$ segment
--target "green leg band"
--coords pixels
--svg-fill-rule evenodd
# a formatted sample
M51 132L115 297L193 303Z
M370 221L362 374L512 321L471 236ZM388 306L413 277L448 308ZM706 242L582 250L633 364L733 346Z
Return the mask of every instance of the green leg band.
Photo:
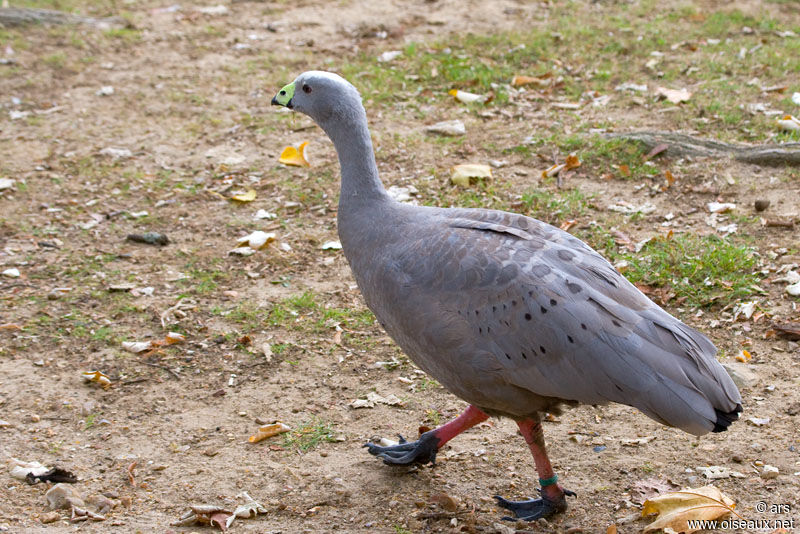
M539 479L540 485L543 487L551 485L556 484L558 480L558 476L554 474L554 476L548 479Z

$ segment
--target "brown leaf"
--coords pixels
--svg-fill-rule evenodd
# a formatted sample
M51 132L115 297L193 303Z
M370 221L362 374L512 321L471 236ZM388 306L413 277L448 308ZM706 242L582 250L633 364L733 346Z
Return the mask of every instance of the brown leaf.
M455 512L458 508L458 502L452 497L446 493L443 492L432 495L429 502L437 504L444 509L450 512Z
M618 166L618 169L620 173L623 177L630 177L631 175L631 171L628 165L623 164Z
M577 221L574 219L570 219L563 222L562 223L559 227L562 230L567 231L575 225Z
M616 230L612 232L615 242L618 246L623 246L631 252L635 252L635 244L630 236L620 230Z
M130 485L136 487L134 474L133 472L139 462L135 461L128 466L127 471L128 476Z
M640 504L647 500L660 494L678 489L679 486L666 479L652 477L647 479L637 481L632 485L630 490L632 502Z
M608 526L606 530L606 534L617 534L618 531L617 528L616 524L612 524Z
M662 494L644 502L642 510L642 517L658 514L658 518L643 529L643 533L661 529L666 533L690 533L701 529L688 526L690 520L715 520L735 513L734 508L735 502L714 486L705 486L697 489L688 488L684 490Z
M655 146L648 154L644 156L644 161L646 161L668 150L669 146L663 143Z
M669 169L665 170L665 177L667 184L667 188L671 187L674 183L675 182L675 178Z
M800 340L800 322L784 322L782 323L775 323L771 326L778 334L791 340Z
M221 511L210 514L209 518L211 526L215 525L219 527L221 531L227 531L227 520L232 514L228 512L224 511Z
M670 286L656 287L640 283L636 283L635 286L646 295L656 302L658 304L664 306L677 295L675 293Z
M569 170L580 167L582 163L576 154L569 154L566 159L566 170Z

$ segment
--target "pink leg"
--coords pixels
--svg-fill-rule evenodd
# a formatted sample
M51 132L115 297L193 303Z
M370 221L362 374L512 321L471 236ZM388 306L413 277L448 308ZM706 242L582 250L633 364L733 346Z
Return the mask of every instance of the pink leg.
M471 404L460 416L440 427L422 434L418 440L413 442L408 442L402 438L398 445L383 447L370 443L364 444L370 453L383 459L384 463L392 465L408 465L414 463L435 463L436 452L448 441L462 432L486 420L490 416Z
M567 508L566 495L575 496L574 492L564 489L557 483L557 479L546 452L543 432L539 418L535 417L517 422L519 429L526 441L533 456L541 487L541 498L518 501L511 501L499 496L495 497L500 506L514 513L514 517L505 517L504 519L514 520L519 519L530 521L551 516L557 513L562 512Z
M437 428L433 432L439 440L438 447L440 448L451 439L464 431L488 419L490 417L476 406L469 405L466 410L455 419Z
M545 482L555 479L555 474L546 451L543 430L540 422L537 418L518 421L517 423L521 433L528 445L534 459L537 473L540 480ZM542 493L548 497L554 499L560 499L564 494L564 489L554 481L551 484L543 485L542 489Z

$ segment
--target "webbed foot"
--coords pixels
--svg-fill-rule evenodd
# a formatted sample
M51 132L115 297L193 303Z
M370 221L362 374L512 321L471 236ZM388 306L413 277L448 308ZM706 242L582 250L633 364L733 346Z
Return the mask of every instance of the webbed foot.
M569 490L563 489L558 498L549 497L540 489L542 497L537 499L530 499L519 501L511 501L499 496L495 496L498 505L514 513L514 517L507 516L502 518L504 520L514 521L518 520L533 521L542 518L546 518L566 510L567 506L566 496L576 496L575 493Z
M384 447L371 443L364 444L370 454L382 458L385 464L392 465L409 465L415 463L430 463L435 465L435 460L439 445L439 438L435 435L435 431L430 431L422 434L418 440L413 442L409 442L399 435L400 440L397 445Z

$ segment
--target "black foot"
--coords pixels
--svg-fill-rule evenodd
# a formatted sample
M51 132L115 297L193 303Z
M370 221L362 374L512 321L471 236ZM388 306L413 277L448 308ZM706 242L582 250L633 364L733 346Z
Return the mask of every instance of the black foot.
M409 465L415 463L419 463L423 464L428 463L435 464L435 459L438 449L439 440L435 435L433 430L422 434L418 440L413 442L409 442L399 435L400 440L398 445L384 447L376 445L372 443L367 443L363 446L368 448L368 452L373 455L383 459L384 463L390 465Z
M514 513L515 517L503 517L502 520L517 521L515 520L533 521L542 518L547 518L555 514L563 512L567 509L567 505L566 496L576 496L575 493L569 490L563 490L564 492L558 500L553 500L542 494L542 497L538 499L531 499L520 501L510 501L500 496L495 496L498 505Z

